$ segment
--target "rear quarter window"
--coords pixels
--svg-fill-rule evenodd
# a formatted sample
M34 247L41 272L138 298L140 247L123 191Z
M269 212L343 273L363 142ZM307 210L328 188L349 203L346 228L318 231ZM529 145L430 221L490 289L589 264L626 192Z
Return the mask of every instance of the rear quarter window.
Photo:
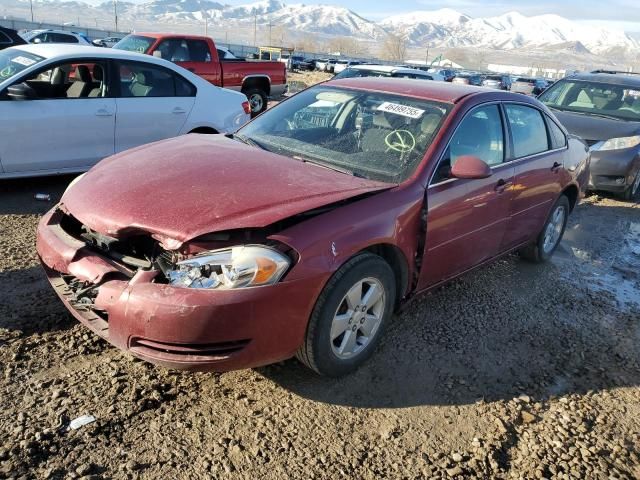
M563 131L558 126L554 121L547 117L546 119L548 125L549 133L551 148L556 149L565 147L567 143L566 137Z

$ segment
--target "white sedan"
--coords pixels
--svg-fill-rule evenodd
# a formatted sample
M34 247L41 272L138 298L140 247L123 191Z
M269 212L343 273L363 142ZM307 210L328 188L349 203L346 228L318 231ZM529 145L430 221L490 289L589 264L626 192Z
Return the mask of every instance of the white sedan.
M249 105L244 94L217 87L171 62L143 54L118 50L57 44L13 46L0 52L0 178L35 176L85 171L103 158L133 147L187 133L232 133L250 119Z

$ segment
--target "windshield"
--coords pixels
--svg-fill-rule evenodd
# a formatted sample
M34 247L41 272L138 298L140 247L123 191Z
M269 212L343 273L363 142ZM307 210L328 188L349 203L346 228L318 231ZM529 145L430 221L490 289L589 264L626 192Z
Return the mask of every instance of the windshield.
M602 83L574 79L559 81L550 87L538 98L546 105L557 110L606 116L621 120L632 121L640 121L640 88L628 86Z
M349 67L344 70L333 77L335 79L349 78L360 77L390 77L392 76L391 72L387 72L381 71L364 69L356 68L349 68Z
M141 53L146 53L151 46L155 42L154 38L137 35L129 35L124 38L115 44L112 48Z
M0 51L0 83L15 76L27 68L44 60L44 58L18 49L7 49Z
M398 183L408 178L420 162L439 129L450 108L445 104L382 93L361 91L325 86L318 86L305 90L278 106L266 112L238 131L238 139L276 153L300 160L323 165L365 178L392 183Z

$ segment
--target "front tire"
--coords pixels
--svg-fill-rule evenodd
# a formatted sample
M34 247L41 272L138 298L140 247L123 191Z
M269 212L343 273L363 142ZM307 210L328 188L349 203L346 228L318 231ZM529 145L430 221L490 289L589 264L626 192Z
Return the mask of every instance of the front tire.
M523 258L535 263L543 263L549 260L555 251L561 240L565 230L570 210L570 205L567 196L563 194L555 203L539 235L534 243L522 249L520 253Z
M638 171L634 180L630 187L624 192L622 196L625 201L633 201L637 199L640 192L640 171Z
M379 341L385 325L392 314L396 297L396 285L393 271L387 262L378 256L365 252L353 258L343 265L331 278L320 295L310 318L304 342L296 354L297 358L308 367L323 376L338 377L354 371L370 357Z

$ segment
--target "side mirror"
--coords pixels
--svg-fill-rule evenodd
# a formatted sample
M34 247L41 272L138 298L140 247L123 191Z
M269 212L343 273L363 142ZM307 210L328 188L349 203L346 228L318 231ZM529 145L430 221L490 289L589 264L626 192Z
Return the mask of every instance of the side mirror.
M157 58L162 58L162 52L159 50L155 50L152 55Z
M9 99L14 100L26 100L35 99L37 96L35 90L25 82L24 82L9 86L7 90L7 95Z
M476 156L470 155L465 155L457 158L451 170L451 176L455 178L468 179L481 179L490 177L492 173L491 169L488 164Z

